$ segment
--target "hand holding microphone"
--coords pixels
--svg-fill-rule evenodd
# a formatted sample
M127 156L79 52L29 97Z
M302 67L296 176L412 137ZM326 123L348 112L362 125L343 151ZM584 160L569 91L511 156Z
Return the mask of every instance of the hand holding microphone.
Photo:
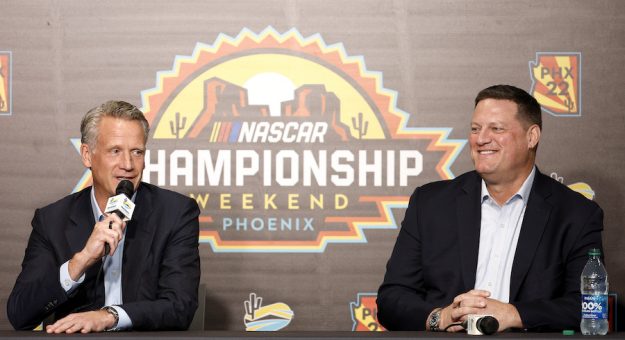
M77 281L89 267L98 261L104 255L110 255L112 246L114 251L123 234L124 222L130 219L134 210L134 204L130 199L133 192L133 184L127 180L123 180L118 184L115 196L109 198L105 212L110 213L103 221L97 222L93 231L82 251L75 254L69 262L68 269L70 276L73 280ZM104 243L104 252L101 251Z
M131 200L134 189L133 183L128 180L121 180L117 186L116 191L116 195L109 198L105 209L105 213L117 215L123 222L131 220L135 205ZM104 255L109 255L110 251L110 245L106 241ZM112 230L113 221L109 220L108 228Z

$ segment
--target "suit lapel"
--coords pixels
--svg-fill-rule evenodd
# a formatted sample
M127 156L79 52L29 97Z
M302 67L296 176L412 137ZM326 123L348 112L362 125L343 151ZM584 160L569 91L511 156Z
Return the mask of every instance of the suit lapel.
M69 247L69 252L66 256L68 261L74 254L81 251L86 244L93 230L95 224L95 220L91 203L91 186L80 192L70 209L69 216L69 223L65 230L65 234ZM85 284L81 288L88 292L92 292L95 288L95 294L89 293L89 300L93 305L98 306L103 303L104 291L103 279L99 282L94 282L102 263L98 261L86 270L85 275Z
M462 270L462 275L466 290L473 289L475 284L475 273L477 266L479 247L481 216L480 197L481 189L481 179L474 171L463 185L457 198L457 222L459 234Z
M136 300L137 295L137 291L140 286L142 264L144 263L149 251L155 231L154 223L151 218L152 204L152 193L149 187L142 183L139 187L135 201L136 207L132 219L127 226L122 265L122 293L124 302L132 301Z
M65 230L65 234L70 250L70 257L74 254L81 251L85 245L93 229L95 222L91 205L90 192L90 187L82 191L77 197L69 213L70 217L70 223Z
M547 199L551 194L551 188L548 177L542 174L537 170L524 216L514 259L511 276L510 295L510 301L514 301L519 291L525 277L532 263L535 252L540 242L550 214L552 207Z

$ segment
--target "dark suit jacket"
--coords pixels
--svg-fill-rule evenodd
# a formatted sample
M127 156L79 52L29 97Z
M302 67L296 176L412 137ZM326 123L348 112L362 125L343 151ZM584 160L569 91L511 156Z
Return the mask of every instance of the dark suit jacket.
M379 289L377 302L379 322L389 330L423 330L429 313L435 308L449 305L456 296L474 288L480 235L481 205L481 178L474 170L453 180L431 183L416 189L411 198L392 254L388 263L384 281ZM587 251L591 248L601 248L601 232L603 228L603 213L598 205L556 181L536 171L520 233L511 273L510 302L517 308L525 327L531 330L547 330L578 329L581 316L580 276L587 259Z
M199 224L199 209L195 201L182 195L141 182L135 199L136 207L132 219L127 225L122 266L122 282L123 308L129 316L135 330L178 329L187 329L191 322L198 304L197 295L200 276L200 264L198 248ZM21 271L9 298L7 306L8 317L14 328L25 330L32 329L53 312L56 320L72 312L100 308L104 302L104 287L102 274L99 283L95 282L101 261L87 270L84 281L69 297L59 282L59 267L85 246L95 224L91 204L89 187L36 211L32 223L32 230L25 253Z

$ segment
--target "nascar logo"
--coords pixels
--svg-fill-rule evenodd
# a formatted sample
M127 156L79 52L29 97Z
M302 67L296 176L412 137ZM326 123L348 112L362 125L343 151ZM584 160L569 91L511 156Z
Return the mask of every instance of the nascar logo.
M213 44L198 43L190 56L176 56L172 70L157 73L156 87L142 92L143 111L152 128L142 180L186 194L195 199L200 207L200 242L209 244L213 252L323 252L331 243L366 243L365 229L397 229L393 209L406 208L409 192L422 181L453 178L451 166L467 140L450 139L452 128L407 126L410 115L397 107L397 92L384 88L381 73L367 70L362 56L348 56L342 43L327 45L319 34L304 38L295 28L281 34L270 27L257 34L245 28L235 38L221 34ZM79 190L90 183L90 175L86 173L74 190Z

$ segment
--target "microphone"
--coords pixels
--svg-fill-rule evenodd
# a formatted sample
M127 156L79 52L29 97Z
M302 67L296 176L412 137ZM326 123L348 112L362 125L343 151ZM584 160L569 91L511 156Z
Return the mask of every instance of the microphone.
M134 186L130 180L121 180L116 187L116 195L109 198L105 209L105 213L111 213L115 214L124 221L130 220L134 211L135 205L130 198L133 196ZM105 257L110 251L110 245L105 242ZM111 224L109 224L109 228L111 228Z
M490 315L477 315L473 314L468 316L467 320L461 325L467 330L467 334L472 335L490 335L496 333L499 327L499 323L497 319Z

